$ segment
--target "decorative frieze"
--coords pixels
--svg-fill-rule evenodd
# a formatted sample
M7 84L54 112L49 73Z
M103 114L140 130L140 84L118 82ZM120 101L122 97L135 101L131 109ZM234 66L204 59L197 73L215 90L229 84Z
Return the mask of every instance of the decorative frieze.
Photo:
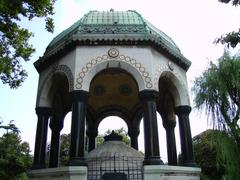
M126 34L131 33L129 34L135 33L133 34L140 33L146 33L146 29L145 26L141 25L127 25L129 26L123 25L103 25L99 26L89 25L81 25L83 26L79 26L78 33L81 34Z
M72 91L74 87L74 80L72 72L70 68L66 65L56 65L58 66L53 66L51 75L57 72L63 72L66 76L68 80L69 86L69 91Z
M159 81L160 77L163 72L169 72L169 73L174 75L177 79L180 84L181 84L181 88L185 88L183 89L187 91L185 92L188 92L186 87L187 87L185 83L184 83L182 79L183 79L180 73L179 73L175 70L174 65L173 63L169 61L167 64L162 64L157 67L154 78L154 87L157 88L158 86Z
M44 87L49 79L55 74L58 72L63 73L65 74L68 80L69 86L69 91L72 91L74 88L74 79L71 69L66 65L54 65L51 69L47 74L42 82L41 84L40 82L39 88L40 86L38 93L40 95L41 95L44 88ZM38 96L37 103L38 104L40 99L39 98ZM50 88L49 86L48 88Z
M150 73L148 72L147 71L143 64L142 64L135 59L118 53L120 52L115 48L111 48L108 52L108 54L103 55L92 59L92 60L88 62L83 66L81 70L78 74L78 76L76 79L76 83L75 88L77 89L81 89L82 87L83 81L87 73L95 66L101 63L102 62L115 60L114 61L120 62L124 62L127 63L133 67L139 72L142 77L142 78L144 81L145 86L147 89L151 89L153 87L152 80L150 76Z

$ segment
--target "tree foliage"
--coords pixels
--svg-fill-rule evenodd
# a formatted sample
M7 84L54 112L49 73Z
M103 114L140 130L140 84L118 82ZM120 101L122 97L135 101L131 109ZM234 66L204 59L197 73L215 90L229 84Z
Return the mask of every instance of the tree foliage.
M23 18L27 18L29 21L36 17L40 18L44 18L46 23L45 27L47 31L52 32L54 27L53 20L50 16L54 15L53 9L53 5L55 2L55 0L41 0L37 1L31 0L1 0L0 3L0 78L4 84L8 84L12 88L16 88L20 86L27 76L27 72L23 69L21 61L29 61L32 54L35 51L33 47L29 42L30 37L34 35L29 31L30 30L20 27L19 23Z
M223 35L215 40L216 43L227 44L228 48L230 46L234 48L234 47L238 46L237 45L240 41L240 30L238 31L234 31ZM219 0L220 2L225 3L230 3L230 2L235 6L236 6L240 5L240 0Z
M71 137L70 134L62 134L60 137L60 164L61 166L65 166L69 164L69 160L70 148L70 141Z
M5 126L1 125L0 128L4 128L6 132L0 137L0 179L5 180L12 179L10 180L21 179L27 179L26 172L28 170L29 170L32 164L32 158L30 154L30 148L28 143L26 142L22 142L21 138L19 134L20 132L11 120L10 124Z
M198 109L205 109L208 117L211 117L211 122L213 123L213 127L227 132L234 138L237 145L240 149L240 129L239 125L240 121L240 55L232 56L228 54L230 53L225 52L222 57L218 59L218 64L210 63L210 67L199 77L196 78L194 82L193 92L196 94L194 100L195 104Z
M240 0L219 0L220 2L224 3L228 3L231 2L234 6L235 4L235 6L240 4Z
M219 180L223 179L230 180L238 179L240 172L240 168L238 152L236 145L231 137L227 136L229 135L222 131L208 130L198 135L193 138L193 146L195 155L195 159L197 163L202 169L201 179L208 179L213 180L217 179Z
M14 123L14 122L15 121L11 120L8 125L2 125L1 126L2 122L0 122L0 129L5 129L7 132L7 134L10 129L10 131L19 132L19 130Z

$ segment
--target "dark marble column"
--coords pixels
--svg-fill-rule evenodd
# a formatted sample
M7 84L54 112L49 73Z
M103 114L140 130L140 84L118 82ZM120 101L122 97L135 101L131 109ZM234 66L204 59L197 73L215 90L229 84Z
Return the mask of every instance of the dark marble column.
M96 143L96 138L98 134L98 133L97 129L92 126L91 125L87 131L87 135L89 139L88 150L88 152L93 151L91 150L95 149Z
M190 125L189 120L189 115L191 111L191 107L186 105L184 106L179 106L175 108L175 112L178 116L179 122L180 140L181 144L181 151L183 160L183 164L181 165L188 166L196 166L194 159L193 153L192 140Z
M72 102L72 116L71 135L70 155L70 165L75 166L86 166L86 164L84 159L84 155L85 147L84 149L85 143L85 128L86 112L88 93L88 92L81 90L76 90L71 92Z
M51 168L58 167L59 163L59 155L60 149L59 145L60 137L60 131L62 130L63 126L63 118L58 118L60 117L53 116L51 119L50 123L50 127L52 132L51 139L50 153L49 166Z
M139 132L140 132L139 128L135 127L136 128L130 128L128 131L128 135L130 136L131 142L131 147L137 150L138 150L138 140Z
M144 165L156 165L163 164L162 160L160 158L159 146L158 133L157 117L156 102L157 92L153 90L143 90L145 91L141 91L139 95L140 97L141 102L143 111L144 123L144 130L145 150L145 156Z
M45 162L46 147L47 137L48 124L48 120L51 114L51 108L45 107L37 107L36 109L36 113L38 117L37 128L36 132L35 147L34 156L33 165L32 169L41 169L46 167Z
M176 125L176 121L175 118L172 118L165 115L161 113L161 116L163 121L163 125L166 131L167 148L168 156L168 165L177 165L177 156L176 145L175 134L174 130Z

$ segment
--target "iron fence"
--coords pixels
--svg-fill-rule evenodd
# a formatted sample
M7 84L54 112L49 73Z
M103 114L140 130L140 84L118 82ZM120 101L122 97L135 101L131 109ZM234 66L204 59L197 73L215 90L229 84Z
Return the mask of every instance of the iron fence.
M121 156L113 155L115 156L107 157L100 157L87 159L88 169L88 180L103 180L107 179L111 177L115 180L143 180L143 164L142 166L143 159L139 158L134 158Z

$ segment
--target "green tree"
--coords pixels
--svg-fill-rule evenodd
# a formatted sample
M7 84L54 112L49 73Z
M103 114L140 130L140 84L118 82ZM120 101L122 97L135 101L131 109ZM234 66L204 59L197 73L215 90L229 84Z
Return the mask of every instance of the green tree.
M208 116L213 124L213 127L218 129L223 130L231 135L234 139L239 149L240 149L240 93L240 55L232 56L228 54L230 53L226 52L218 60L218 64L210 63L210 67L199 77L195 78L193 89L192 89L195 94L194 100L195 104L198 109L205 109Z
M0 3L0 78L4 84L8 84L12 88L16 88L20 86L27 76L27 72L22 66L22 61L29 61L32 54L35 51L33 47L29 42L30 37L34 35L29 31L30 30L20 27L19 22L24 18L30 21L35 17L44 18L46 23L45 27L47 31L52 32L54 28L53 19L50 17L54 14L53 9L53 5L55 2L55 0L36 0L38 1L30 0L1 0Z
M196 163L200 166L202 170L201 179L219 180L223 179L230 180L237 180L240 173L240 168L238 152L235 144L233 140L229 135L222 131L208 130L198 135L193 138L193 145L195 156Z
M5 129L8 134L9 130L11 131L18 132L19 132L18 128L15 126L17 125L15 125L13 120L11 120L8 125L2 125L1 126L2 122L0 122L0 129Z
M68 166L69 162L70 147L71 135L69 134L61 134L60 137L60 152L59 157L60 155L59 162L60 160L59 165L62 166ZM49 165L50 154L51 144L52 143L48 143L46 153L46 164Z
M4 126L2 124L0 127L1 128L5 129L6 132L0 137L0 179L5 180L7 180L12 179L10 180L19 179L27 179L26 172L28 170L29 170L32 164L32 158L30 154L30 150L29 145L27 142L22 142L20 135L20 131L18 129L13 123L12 120L9 124Z
M219 0L220 2L227 3L231 2L234 6L235 4L235 6L240 4L240 0Z
M70 145L70 141L71 137L70 134L62 134L60 137L60 165L63 166L64 166L68 165L69 161Z
M218 38L217 38L215 42L218 43L227 44L229 46L234 47L232 48L236 47L236 46L240 41L240 28L239 31L235 31L225 34ZM225 3L230 3L230 2L235 6L236 6L240 5L240 0L219 0L220 2Z

